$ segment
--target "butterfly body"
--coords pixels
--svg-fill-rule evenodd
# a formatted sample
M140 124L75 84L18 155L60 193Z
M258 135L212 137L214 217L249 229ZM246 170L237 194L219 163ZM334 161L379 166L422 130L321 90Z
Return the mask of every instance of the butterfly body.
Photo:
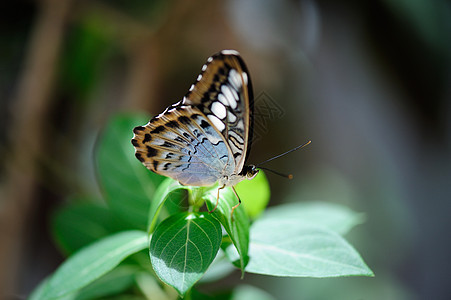
M134 135L132 142L135 148L135 155L147 168L159 174L173 178L184 185L197 186L210 186L218 182L220 187L233 186L244 179L252 179L259 171L253 166L245 166L245 161L250 148L253 122L253 106L252 89L247 69L238 52L231 50L226 50L212 56L208 59L196 81L182 100L168 107L164 112L153 118L144 126L139 126L134 129Z

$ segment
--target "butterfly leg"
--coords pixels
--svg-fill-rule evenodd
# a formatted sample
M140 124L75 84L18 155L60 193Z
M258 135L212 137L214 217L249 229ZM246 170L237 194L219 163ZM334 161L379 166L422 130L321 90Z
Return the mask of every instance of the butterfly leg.
M213 213L216 209L218 205L219 201L219 196L220 190L225 188L225 183L223 186L218 188L217 199L215 207L214 206L213 210L209 211L209 213Z
M239 203L232 207L231 214L231 218L233 222L233 215L234 211L241 203L241 201L233 186L232 185L232 189L239 202Z

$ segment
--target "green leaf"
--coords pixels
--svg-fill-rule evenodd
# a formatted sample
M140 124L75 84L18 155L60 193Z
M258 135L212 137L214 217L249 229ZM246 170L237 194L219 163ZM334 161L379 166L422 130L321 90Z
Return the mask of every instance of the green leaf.
M221 243L222 237L221 227L218 221L207 213L179 213L163 221L156 229L151 239L150 246L150 255L152 264L156 273L161 280L176 289L178 293L182 296L200 279L214 259L219 249Z
M239 285L233 289L233 291L229 289L225 290L224 288L218 289L215 291L210 291L206 294L199 291L195 288L192 291L191 295L191 299L202 300L273 300L277 298L275 298L265 291L256 287L248 285ZM280 297L279 297L279 299L285 299Z
M225 229L232 241L239 255L239 261L235 262L241 269L244 275L244 269L247 264L248 260L249 236L249 219L242 205L238 206L234 211L233 220L231 215L232 207L238 204L238 200L232 190L233 189L226 187L228 188L221 189L217 209L211 214L218 219ZM210 189L204 195L204 197L207 201L207 207L209 211L213 210L217 201L217 189Z
M103 275L110 271L128 256L146 248L148 244L148 240L147 233L142 231L125 231L108 237L80 250L63 263L50 278L44 290L38 299L50 299L60 297L76 291L86 286Z
M130 142L133 136L133 127L147 123L149 117L120 115L112 119L105 129L99 143L96 155L98 166L98 175L106 197L111 208L115 214L125 221L129 228L136 228L145 230L147 225L150 203L157 185L165 178L148 170L138 161L134 155L134 148Z
M127 290L134 285L135 281L135 275L137 271L137 267L123 266L119 266L82 289L78 292L75 298L76 300L80 300L97 299L118 294Z
M221 288L219 292L217 291L210 291L210 290L207 292L203 291L203 292L199 291L195 286L191 291L189 295L190 300L191 299L200 300L231 300L232 298L232 290L228 289L227 290L222 288ZM252 300L256 300L254 299L249 299Z
M144 295L146 299L161 299L159 300L168 299L177 299L178 295L177 291L169 286L162 286L161 282L153 273L145 272L141 272L136 275L136 283L138 287Z
M265 217L265 214L261 219L257 220L251 228L251 238L249 254L250 260L246 268L246 272L276 276L301 277L318 277L359 276L373 276L373 274L353 247L346 242L340 235L328 229L308 223L291 216L279 218Z
M44 299L44 297L43 297L48 285L49 279L49 277L46 277L45 279L40 282L38 286L34 288L34 289L31 293L28 298L28 300L35 300Z
M180 212L185 211L189 208L188 197L188 193L186 189L178 189L171 191L171 192L168 197L165 201L164 206L164 215L160 215L159 218L161 219L165 219L169 216ZM153 203L154 199L152 202Z
M233 291L233 295L232 300L247 300L251 299L266 300L274 300L277 298L275 298L271 295L265 291L256 287L248 285L238 285Z
M204 283L213 282L217 281L225 277L237 269L230 263L229 258L225 255L224 251L220 250L204 276L201 278L200 283Z
M115 226L110 209L93 202L79 202L68 205L57 210L54 214L52 220L52 232L55 240L65 254L70 254L83 247L93 242L114 232L117 232L119 227Z
M176 181L170 178L166 178L158 187L152 200L148 218L149 222L148 229L149 234L153 233L154 230L157 223L159 214L165 202L168 198L170 194L174 191L181 189L189 189L189 187L183 186Z
M256 177L251 180L244 180L239 183L235 186L236 191L242 201L242 204L246 211L249 217L253 219L260 215L264 210L269 202L270 196L270 188L266 176L262 170L260 170Z
M364 222L365 218L365 215L361 213L357 213L344 206L336 204L317 201L319 202L306 202L285 204L274 207L272 207L265 212L265 219L271 218L275 220L290 219L297 219L310 224L323 227L336 232L341 235L343 235L350 231L353 227Z
M103 297L115 295L128 289L135 283L135 275L137 271L137 268L126 266L120 266L83 288L64 295L56 299L61 300L76 300L97 299ZM46 290L50 279L46 277L32 293L28 299L30 300L45 299L43 294Z

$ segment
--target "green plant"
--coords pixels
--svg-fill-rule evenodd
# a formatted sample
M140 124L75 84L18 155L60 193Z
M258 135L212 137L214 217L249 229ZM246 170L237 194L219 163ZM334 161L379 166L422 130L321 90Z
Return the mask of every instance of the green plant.
M200 209L205 204L210 212L216 203L217 187L205 188L182 186L171 179L162 177L147 170L134 158L134 150L130 143L133 127L145 123L148 117L123 115L113 119L107 127L99 142L96 154L99 180L109 206L104 206L91 199L72 199L71 204L59 210L55 215L52 225L53 237L64 253L70 256L55 272L41 283L31 295L30 299L90 299L127 293L137 298L161 297L165 299L189 295L192 288L199 280L214 280L231 273L232 264L240 269L243 277L246 272L276 276L301 277L373 276L372 272L365 264L359 255L341 236L363 220L361 215L341 206L323 203L299 203L283 205L265 210L270 195L269 187L263 171L254 180L241 182L236 188L244 203L236 209L232 221L230 213L237 200L231 190L227 188L221 191L218 208L211 214ZM256 289L246 289L246 293L262 293ZM236 293L244 290L238 286Z

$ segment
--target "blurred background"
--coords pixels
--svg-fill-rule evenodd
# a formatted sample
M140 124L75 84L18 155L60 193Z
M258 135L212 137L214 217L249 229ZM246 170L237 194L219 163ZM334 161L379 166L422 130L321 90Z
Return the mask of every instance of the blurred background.
M32 0L26 1L2 1L0 5L0 233L0 298L25 298L36 285L59 265L64 258L52 241L49 231L51 213L71 195L98 195L92 152L96 139L109 117L119 112L130 111L158 114L167 106L180 100L194 81L208 56L223 49L237 49L247 63L253 82L256 105L256 135L249 162L257 163L309 140L312 144L269 165L281 172L294 174L292 181L268 174L272 190L271 205L286 202L319 200L342 204L366 215L366 222L346 236L376 274L375 278L304 279L249 275L241 282L259 287L278 299L450 299L451 204L451 3L444 0L390 0L356 1L301 0L297 1L255 0L140 1L136 0ZM223 289L240 282L239 274L235 273L218 284Z

